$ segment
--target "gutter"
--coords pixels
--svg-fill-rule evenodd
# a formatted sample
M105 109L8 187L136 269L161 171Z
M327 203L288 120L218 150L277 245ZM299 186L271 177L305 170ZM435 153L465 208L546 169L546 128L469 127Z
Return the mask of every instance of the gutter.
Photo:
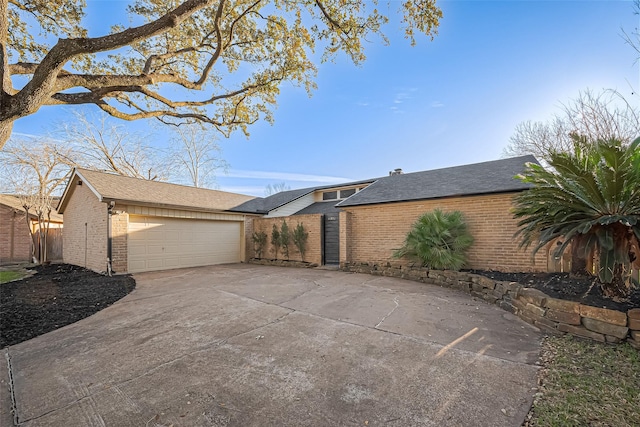
M112 201L107 205L107 275L111 277L113 273L112 264L112 219L113 209L116 203Z

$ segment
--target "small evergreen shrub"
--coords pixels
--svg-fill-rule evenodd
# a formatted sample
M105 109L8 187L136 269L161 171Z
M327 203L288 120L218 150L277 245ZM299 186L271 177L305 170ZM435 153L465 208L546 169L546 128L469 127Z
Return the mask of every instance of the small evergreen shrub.
M280 232L276 224L273 224L271 235L271 243L273 247L273 251L275 255L275 259L278 259L278 254L281 244L280 236Z
M306 247L309 233L305 231L304 227L302 223L298 223L296 227L293 232L293 242L301 256L302 261L306 261L305 260Z
M289 248L291 240L291 234L288 225L284 219L280 231L280 235L279 239L283 254L288 261L290 257L289 254Z
M252 234L252 240L254 244L254 251L257 258L261 258L265 247L267 243L267 234L263 231L257 231Z
M394 252L394 257L399 258L404 257L431 269L450 270L458 270L463 267L466 261L466 252L473 242L473 238L469 232L461 211L445 212L437 209L433 211L423 214L415 223L407 235L403 247Z

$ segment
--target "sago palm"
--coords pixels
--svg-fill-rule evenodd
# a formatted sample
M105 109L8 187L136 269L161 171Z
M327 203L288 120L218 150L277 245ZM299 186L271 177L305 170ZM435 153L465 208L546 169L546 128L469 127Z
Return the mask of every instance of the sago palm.
M416 222L407 235L403 246L393 254L396 258L405 257L424 266L435 269L442 269L458 270L466 263L466 252L473 242L473 238L469 233L461 212L457 211L445 213L437 209L433 211L423 214Z
M562 240L556 251L556 255L561 255L570 243L584 249L584 256L596 253L597 273L604 295L619 298L628 297L632 284L630 267L640 254L638 247L640 240L640 138L627 145L617 140L591 142L582 137L574 136L574 151L551 153L548 170L537 164L530 164L521 179L534 185L531 189L520 194L515 200L514 216L520 219L518 234L521 238L521 246L528 247L534 244L533 253L556 239Z

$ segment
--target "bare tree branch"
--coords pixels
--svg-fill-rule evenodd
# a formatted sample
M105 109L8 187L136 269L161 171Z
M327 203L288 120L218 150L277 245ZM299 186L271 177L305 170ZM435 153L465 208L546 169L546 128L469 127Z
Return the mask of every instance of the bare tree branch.
M616 139L628 144L640 135L640 110L632 105L618 92L611 90L606 90L597 94L589 90L580 93L578 97L564 104L561 113L554 115L548 122L536 122L528 121L518 124L507 147L502 151L505 156L515 156L527 154L533 154L538 160L545 162L551 152L556 151L569 151L573 149L573 142L571 135L575 134L586 137L588 141L607 140Z

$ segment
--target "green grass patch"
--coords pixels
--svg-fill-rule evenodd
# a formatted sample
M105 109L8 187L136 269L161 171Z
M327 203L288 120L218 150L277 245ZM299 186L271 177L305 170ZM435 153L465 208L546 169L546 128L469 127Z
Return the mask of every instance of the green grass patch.
M560 337L549 337L545 339L541 355L542 368L540 393L535 399L531 413L532 417L524 425L533 426L640 426L640 352L629 345L609 345L578 339L568 335Z
M0 271L0 284L8 282L14 280L19 279L25 276L25 274L21 272L17 271Z

